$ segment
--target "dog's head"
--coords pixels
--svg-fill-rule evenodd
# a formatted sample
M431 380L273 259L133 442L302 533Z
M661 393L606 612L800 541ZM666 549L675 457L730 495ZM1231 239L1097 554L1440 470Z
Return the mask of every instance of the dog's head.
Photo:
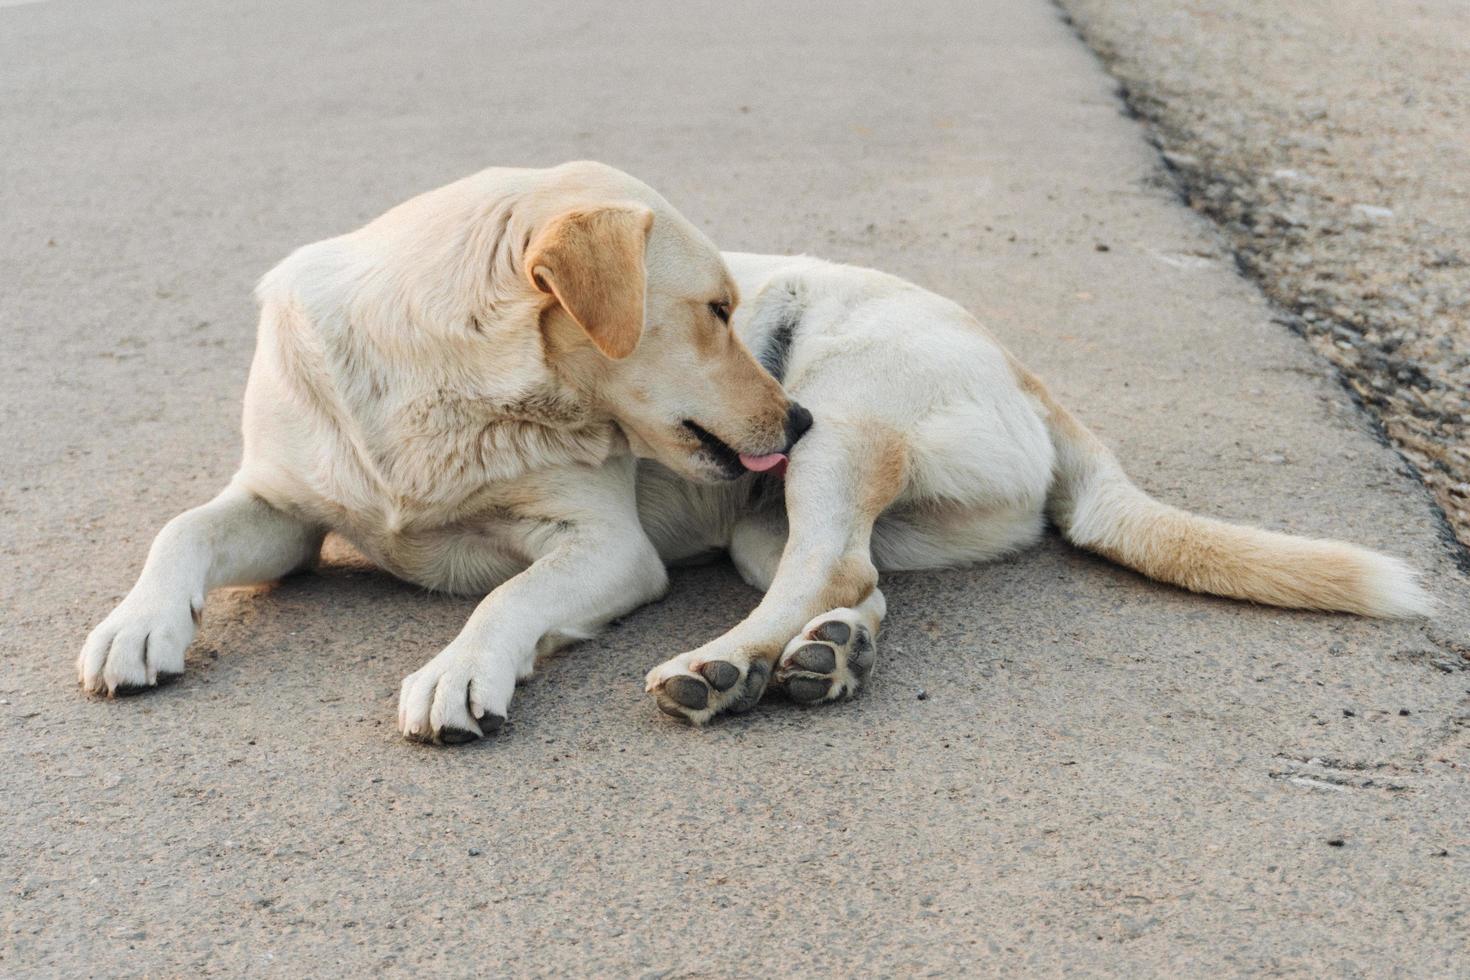
M779 466L794 442L811 425L811 416L784 393L731 329L730 319L738 298L732 278L712 243L651 190L610 168L599 168L590 182L584 173L575 195L538 224L523 257L524 275L542 297L540 324L557 371L595 400L624 429L635 452L696 480L718 480Z

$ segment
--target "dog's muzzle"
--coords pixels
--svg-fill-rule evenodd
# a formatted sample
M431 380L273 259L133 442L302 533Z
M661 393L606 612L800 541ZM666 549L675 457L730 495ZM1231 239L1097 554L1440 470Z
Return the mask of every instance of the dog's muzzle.
M793 401L788 412L785 429L786 437L786 447L779 452L761 455L739 454L739 461L748 470L754 472L771 472L779 476L784 474L791 450L799 439L811 428L813 421L811 412Z

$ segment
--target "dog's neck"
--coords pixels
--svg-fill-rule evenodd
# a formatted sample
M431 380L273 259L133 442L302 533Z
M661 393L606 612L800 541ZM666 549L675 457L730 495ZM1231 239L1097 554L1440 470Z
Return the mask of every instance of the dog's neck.
M513 268L520 249L501 245L514 223L507 220L499 233L472 248L509 265L496 271L497 284L466 300L464 290L429 280L427 288L411 286L425 281L383 263L352 279L338 270L364 267L351 239L334 239L302 250L260 286L261 303L289 307L292 314L275 317L285 376L349 443L363 476L407 509L440 511L474 488L515 479L535 470L571 464L597 465L628 449L622 433L575 381L587 370L559 371L547 356L547 336L533 327L542 298Z

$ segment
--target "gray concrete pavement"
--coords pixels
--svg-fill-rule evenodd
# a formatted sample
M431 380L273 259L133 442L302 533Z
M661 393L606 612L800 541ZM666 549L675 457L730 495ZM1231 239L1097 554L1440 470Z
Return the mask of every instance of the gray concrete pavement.
M1467 547L1470 540L1470 260L1463 253L1470 236L1470 71L1470 19L1461 0L1296 0L1288 4L1263 4L1255 0L1130 0L1060 0L1081 34L1127 91L1128 105L1147 120L1184 197L1219 224L1241 265L1273 300L1295 314L1294 325L1338 368L1424 478Z
M0 9L0 193L5 233L0 238L0 562L0 975L391 974L737 976L759 974L1448 974L1465 970L1470 829L1470 674L1464 671L1467 595L1426 499L1315 358L1235 272L1217 237L1158 182L1158 164L1096 63L1046 2L837 5L494 5L59 2ZM252 282L293 246L349 228L406 196L491 163L543 164L586 155L642 175L727 248L807 251L904 273L969 305L1115 446L1144 487L1186 507L1292 531L1345 536L1410 557L1429 572L1447 612L1432 624L1391 624L1261 609L1177 593L1055 543L987 568L892 577L883 659L873 685L853 704L812 711L775 703L699 732L664 719L639 689L644 669L735 622L755 597L724 567L678 574L671 597L549 665L520 694L511 723L497 738L453 752L403 743L392 726L397 681L453 636L473 602L433 596L343 560L274 588L215 596L183 681L152 696L106 704L77 694L71 662L85 633L129 587L157 527L223 484L238 454L238 403L253 343Z

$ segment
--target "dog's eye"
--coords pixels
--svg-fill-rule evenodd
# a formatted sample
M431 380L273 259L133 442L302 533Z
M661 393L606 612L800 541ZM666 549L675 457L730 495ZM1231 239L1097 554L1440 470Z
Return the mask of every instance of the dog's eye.
M730 303L717 301L708 304L710 311L723 323L728 324L731 311Z

